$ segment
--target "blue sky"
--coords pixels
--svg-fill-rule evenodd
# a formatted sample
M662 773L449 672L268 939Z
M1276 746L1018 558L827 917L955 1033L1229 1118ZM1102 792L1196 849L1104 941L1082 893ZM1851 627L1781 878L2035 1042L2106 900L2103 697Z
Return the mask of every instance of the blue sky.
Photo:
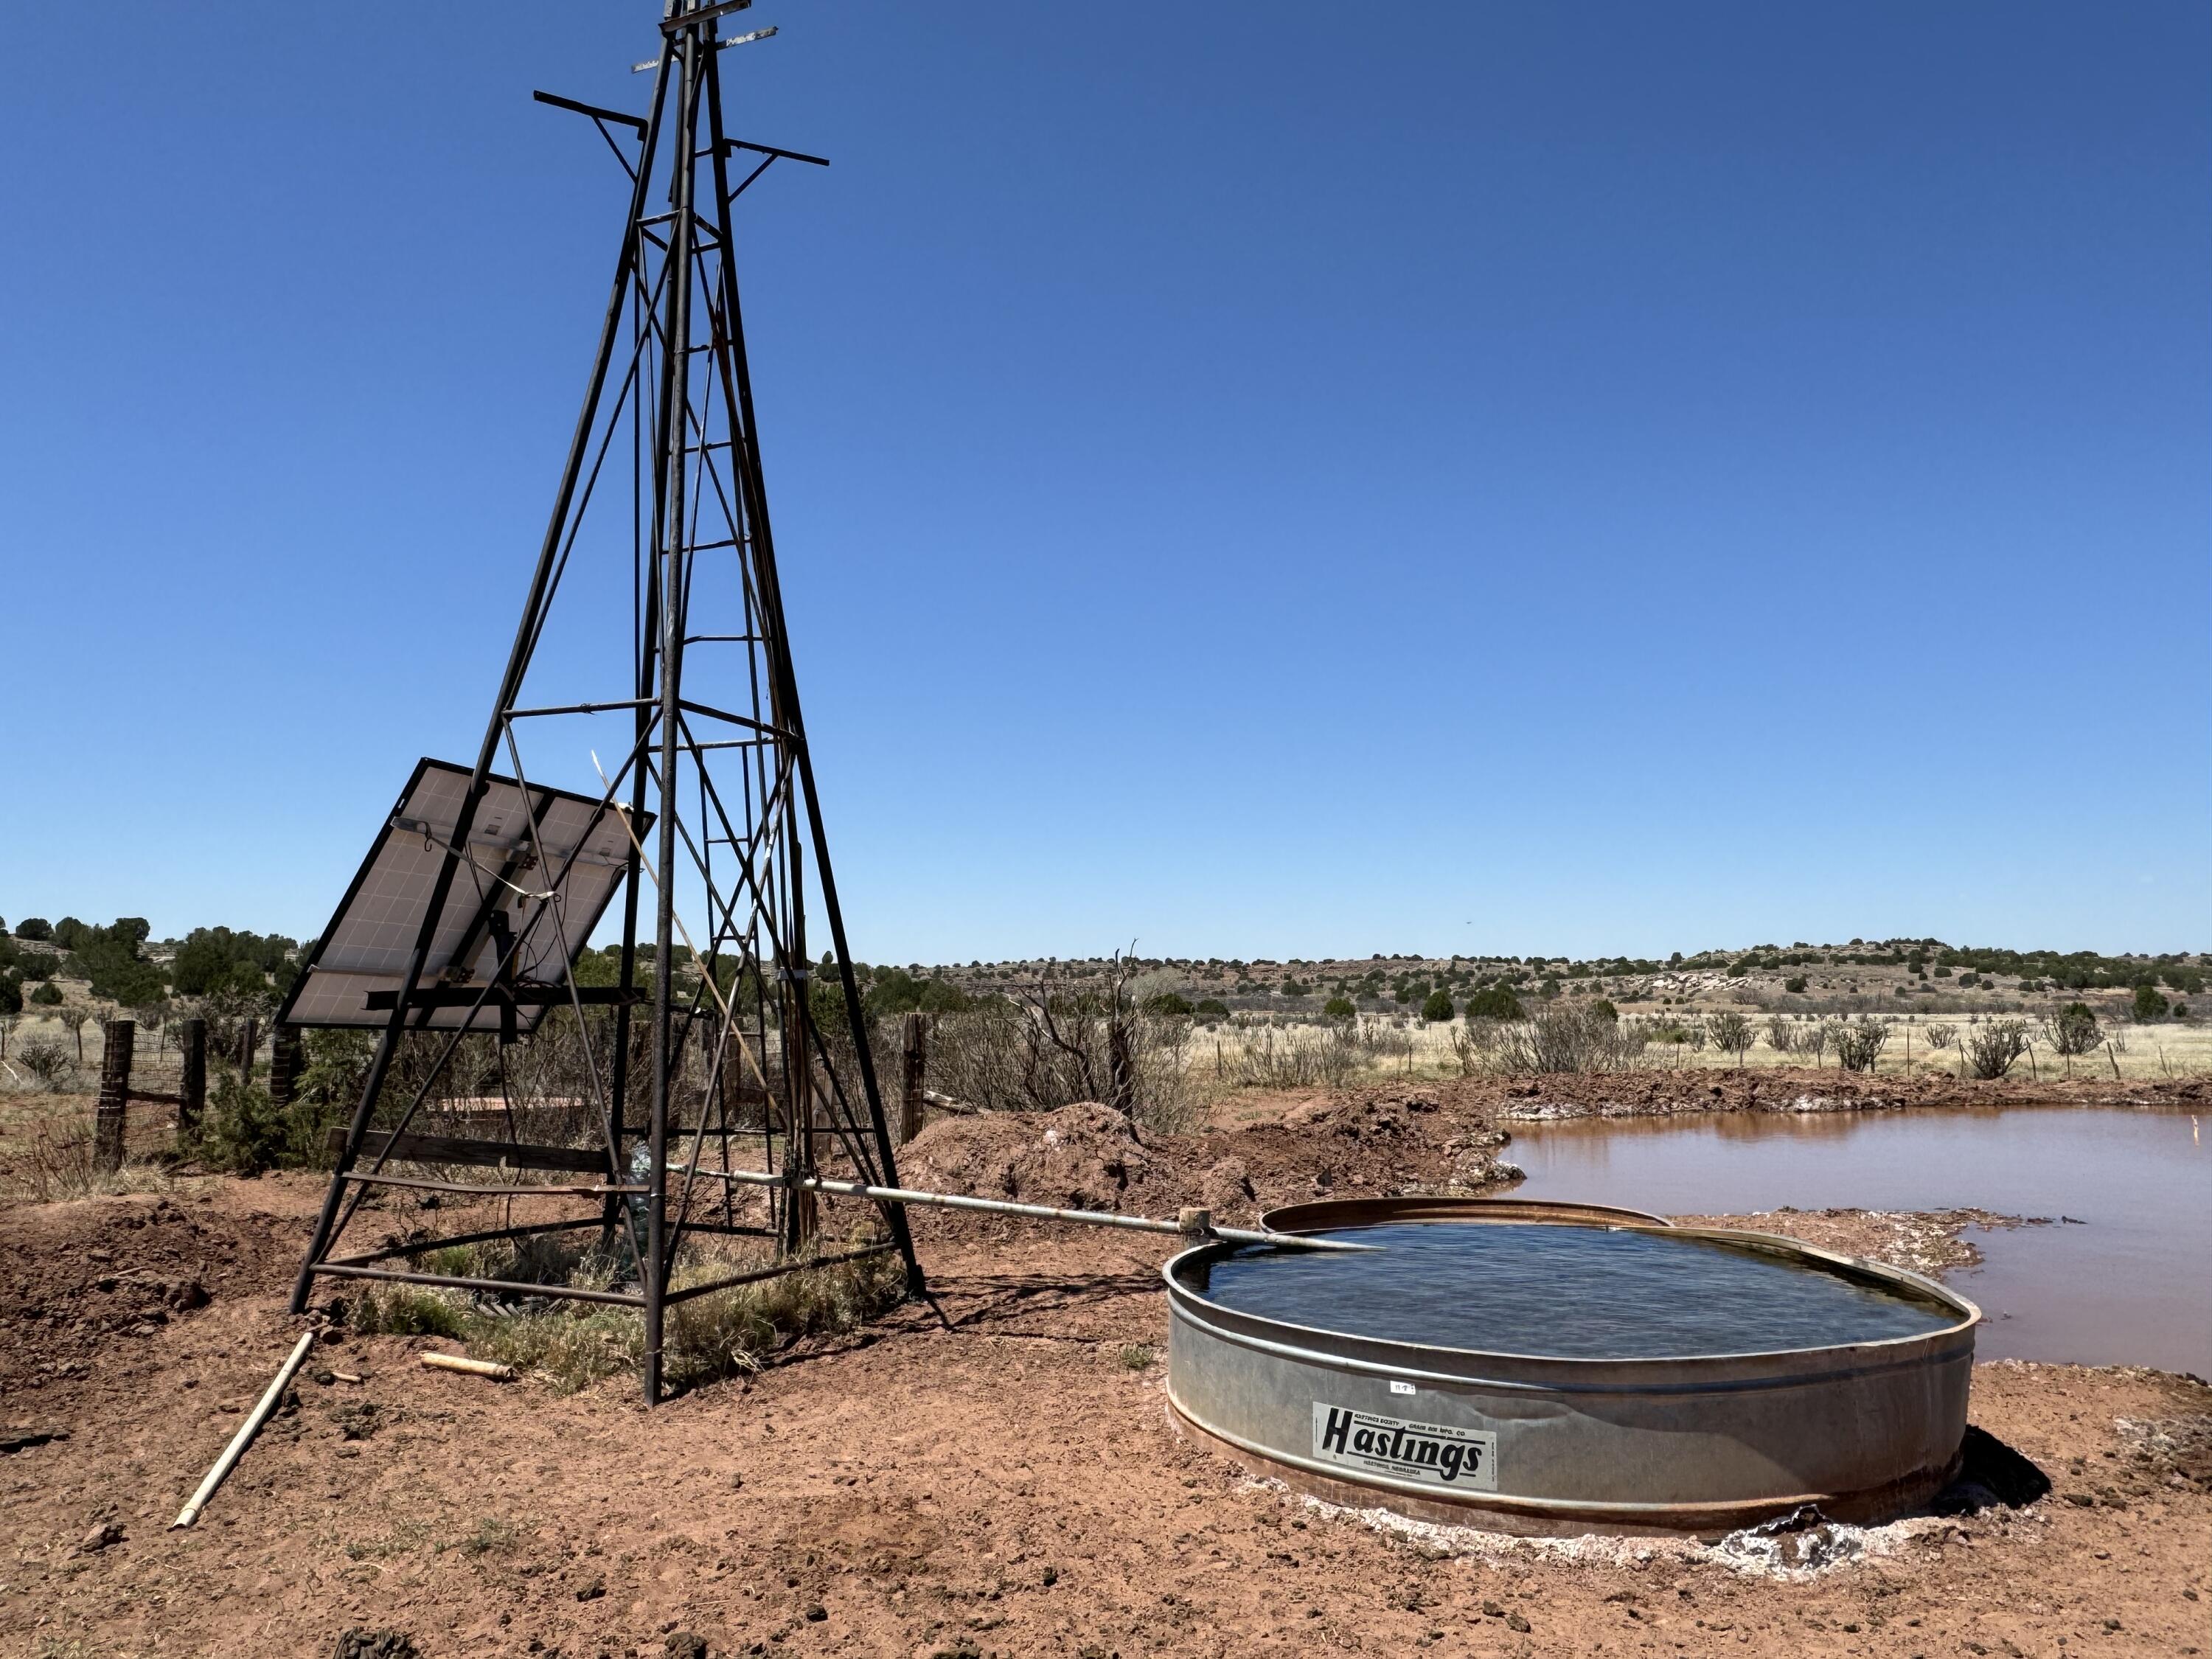
M1058 5L758 0L779 38L728 55L735 132L833 157L828 171L780 167L748 197L746 277L769 475L808 717L858 953L896 961L1102 952L1291 957L1383 951L1607 953L1895 933L2101 950L2212 947L2206 850L2212 476L2212 15L2197 4L1203 6L1147 15ZM657 5L17 8L1 49L0 623L14 694L1 738L0 911L316 932L416 756L473 755L574 416L621 212L618 173L585 123L530 103L532 88L634 104Z

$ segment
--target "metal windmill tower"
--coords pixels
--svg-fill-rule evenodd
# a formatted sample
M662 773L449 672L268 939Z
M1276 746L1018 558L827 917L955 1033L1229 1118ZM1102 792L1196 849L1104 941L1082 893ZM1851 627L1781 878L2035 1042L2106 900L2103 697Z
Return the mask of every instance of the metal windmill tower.
M425 762L417 769L277 1017L281 1024L374 1029L378 1038L295 1292L299 1312L318 1277L488 1286L409 1267L397 1247L340 1256L339 1240L367 1195L397 1187L584 1206L579 1216L468 1235L471 1241L594 1226L627 1243L629 1279L610 1289L498 1285L638 1308L645 1319L647 1400L661 1395L664 1310L674 1300L820 1262L813 1192L797 1184L820 1167L896 1188L897 1175L822 819L781 593L742 321L732 204L773 162L820 159L732 137L725 130L720 51L774 33L723 38L720 26L750 0L669 0L646 114L631 115L539 92L538 100L592 118L629 176L629 199L595 357L504 674L472 768ZM426 1133L424 1102L470 1034L497 1034L499 1056L562 1008L613 1032L604 1064L588 1042L590 1145L536 1146L507 1135ZM720 1280L671 1290L671 1267L687 1235L753 1235L766 1258ZM621 944L612 983L579 983L578 959L604 913L620 902ZM732 1146L757 1147L768 1212L744 1224L729 1202ZM896 1252L911 1294L923 1284L901 1206L880 1203L882 1237L847 1254ZM571 769L584 753L608 757L598 793L551 788L526 769L548 758ZM487 1183L453 1177L453 1165L559 1172L569 1182ZM818 894L831 949L813 963L806 928L809 891Z

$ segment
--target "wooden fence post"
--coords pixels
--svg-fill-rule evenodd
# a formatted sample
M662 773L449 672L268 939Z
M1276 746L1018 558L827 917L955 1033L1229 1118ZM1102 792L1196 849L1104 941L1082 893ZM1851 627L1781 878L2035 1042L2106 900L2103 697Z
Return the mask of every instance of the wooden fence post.
M243 1019L240 1046L240 1081L242 1085L250 1084L252 1073L254 1055L258 1045L258 1021L252 1016Z
M299 1027L281 1024L274 1028L271 1039L271 1061L269 1086L272 1104L279 1108L289 1107L294 1101L302 1060L302 1040Z
M192 1017L183 1021L180 1039L180 1076L178 1127L180 1138L189 1138L197 1128L204 1109L206 1097L207 1030L205 1019Z
M902 1089L899 1121L899 1142L903 1145L920 1133L924 1123L927 1032L926 1016L919 1011L909 1011L902 1016Z
M120 1170L124 1158L127 1108L135 1042L135 1022L118 1018L106 1026L100 1087L97 1100L94 1139L94 1166L96 1172L112 1174Z

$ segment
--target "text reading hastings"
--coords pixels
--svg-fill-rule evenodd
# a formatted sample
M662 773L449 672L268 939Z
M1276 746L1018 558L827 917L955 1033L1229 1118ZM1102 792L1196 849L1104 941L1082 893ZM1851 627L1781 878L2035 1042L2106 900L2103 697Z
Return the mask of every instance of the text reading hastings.
M1312 1403L1314 1455L1321 1460L1363 1468L1371 1473L1440 1485L1460 1485L1486 1491L1497 1490L1496 1437L1493 1433L1399 1419L1316 1401Z

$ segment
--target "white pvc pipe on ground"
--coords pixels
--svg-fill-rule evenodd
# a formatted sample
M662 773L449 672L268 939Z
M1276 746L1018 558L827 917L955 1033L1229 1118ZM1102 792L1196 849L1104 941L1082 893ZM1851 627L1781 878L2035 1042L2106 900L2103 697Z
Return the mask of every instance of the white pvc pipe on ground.
M303 1334L264 1394L172 1523L172 1528L191 1526L273 1411L314 1342L314 1331Z

